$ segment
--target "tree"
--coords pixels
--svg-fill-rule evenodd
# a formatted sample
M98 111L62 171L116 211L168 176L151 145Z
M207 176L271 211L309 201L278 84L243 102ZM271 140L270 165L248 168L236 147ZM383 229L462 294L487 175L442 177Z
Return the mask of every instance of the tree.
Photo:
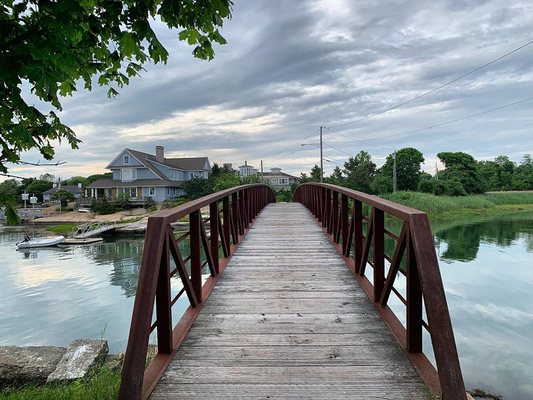
M59 200L61 204L61 207L66 207L68 204L68 202L74 201L75 197L72 193L67 190L62 189L64 190L59 190L52 195L52 200Z
M31 182L26 188L26 192L30 194L32 194L39 198L40 196L42 201L42 193L52 188L53 185L52 182L44 180L36 179Z
M206 188L208 187L208 180L203 178L196 177L184 182L183 187L184 190L188 199L193 200L201 197L207 194Z
M16 180L12 179L8 179L0 183L0 208L3 208L8 224L12 225L20 223L16 209L16 206L20 190L20 186Z
M82 185L82 187L86 187L88 178L87 178L80 176L74 176L63 182L67 185L78 185L80 182Z
M523 158L520 165L516 169L512 182L512 190L533 190L533 160L530 154L526 154Z
M326 182L331 184L340 186L344 186L345 180L344 176L342 174L342 170L338 167L340 166L336 166L333 171L330 177L326 178Z
M227 173L222 173L217 177L214 178L212 187L213 192L216 192L234 187L239 186L241 182L238 176L234 173L230 173L226 172Z
M445 171L439 175L439 183L440 185L442 180L450 179L459 183L462 187L462 191L457 187L457 193L463 192L469 194L483 193L483 188L478 170L478 166L476 160L469 154L462 152L442 152L437 154L437 156L445 165Z
M99 174L95 174L91 175L86 178L86 184L89 185L92 183L93 183L98 180L111 179L112 179L113 175L112 172L107 172L109 173Z
M396 165L397 189L401 191L417 191L419 184L421 171L420 169L421 165L424 161L424 157L420 151L414 148L408 147L396 151ZM388 155L385 163L380 169L377 174L376 178L377 180L379 175L380 190L377 193L383 193L383 189L387 188L387 191L392 191L393 187L394 153ZM384 182L388 179L390 182L390 186Z
M23 82L28 84L33 94L57 110L62 110L60 97L70 95L77 90L77 83L83 83L86 90L92 88L94 76L99 85L109 87L108 96L116 96L118 88L128 84L130 78L138 75L147 61L166 62L168 53L155 34L150 24L157 19L162 21L170 28L180 28L178 39L194 46L193 54L196 58L211 60L214 55L212 43L226 44L225 40L218 30L231 15L232 0L148 0L126 1L90 0L53 1L31 0L4 0L0 6L0 129L1 135L0 172L7 172L6 162L16 162L20 160L20 153L36 147L46 160L54 157L53 141L65 139L74 150L78 147L79 140L72 129L62 123L54 111L45 114L28 103L22 91Z
M354 157L350 157L348 161L344 163L344 168L343 172L347 178L346 181L346 186L352 189L367 193L371 193L371 184L375 174L376 169L376 165L371 161L371 157L369 153L365 151L361 151Z
M305 173L301 173L299 180L300 183L316 182L320 182L320 179L321 171L319 166L315 164L311 170L309 176Z
M18 182L14 179L8 179L0 183L0 194L9 197L16 199L19 193L19 188L20 186Z

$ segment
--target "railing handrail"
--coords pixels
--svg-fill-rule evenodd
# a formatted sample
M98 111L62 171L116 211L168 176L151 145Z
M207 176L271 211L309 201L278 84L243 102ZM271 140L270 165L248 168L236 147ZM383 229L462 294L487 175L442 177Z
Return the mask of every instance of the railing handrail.
M162 218L165 223L173 222L178 219L186 216L192 212L197 211L209 205L214 202L222 199L232 194L240 192L249 188L261 186L271 188L267 185L263 184L247 184L227 189L192 200L171 209L161 211L150 218Z
M408 220L412 215L427 214L422 211L396 203L386 199L381 198L378 196L369 194L344 187L334 185L325 183L314 183L310 182L299 185L298 188L304 187L308 185L321 187L334 190L340 194L343 194L363 202L369 205L380 209L389 214L404 220Z
M262 184L249 184L221 191L192 201L169 210L162 211L148 219L145 241L127 347L124 360L119 398L125 400L146 398L152 390L199 313L205 299L210 293L229 259L253 222L254 218L268 203L275 202L275 194L269 186ZM176 324L172 323L172 307L184 292L188 296L190 306ZM150 334L157 327L157 354L146 370L145 365ZM189 233L176 238L170 224L180 218L189 216ZM170 280L175 274L181 278L183 289L172 299ZM186 236L190 243L190 254L185 258L181 255L178 243ZM206 231L200 209L209 205L210 236ZM208 265L211 276L204 282L202 278L202 269ZM176 267L171 273L170 269L170 259L173 259ZM154 304L156 308L156 321L152 323ZM203 249L206 259L204 263L201 255ZM190 262L190 275L185 267ZM218 206L222 199L222 211Z
M466 394L445 294L427 213L371 195L335 185L320 183L306 183L297 187L293 199L305 205L315 216L337 248L363 288L376 307L425 383L434 392L442 392L443 399L466 399ZM386 303L393 292L406 306L406 324L405 328ZM437 369L433 367L422 351L423 327L430 333ZM385 213L403 220L402 230L398 237L385 230ZM393 286L398 273L405 275L406 283L406 294L405 299ZM387 255L384 244L387 234L396 243L393 256ZM364 275L368 264L373 269L373 283ZM363 203L373 208L367 218L363 214ZM425 307L428 323L423 320L423 303ZM405 271L400 267L404 257L406 264ZM385 260L389 261L389 269L386 275ZM369 260L371 247L373 251L373 262ZM363 235L363 226L367 223L366 236ZM349 209L349 198L354 203ZM352 244L354 249L352 258Z

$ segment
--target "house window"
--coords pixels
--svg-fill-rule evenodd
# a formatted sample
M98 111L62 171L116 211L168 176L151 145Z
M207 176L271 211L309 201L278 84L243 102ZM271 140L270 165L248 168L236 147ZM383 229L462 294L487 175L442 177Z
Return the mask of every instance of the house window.
M123 158L123 162L125 165L130 163L130 159L129 155L124 155Z
M156 195L156 191L155 187L149 187L149 195L150 197L154 197Z
M121 192L128 195L132 199L137 198L137 188L135 187L128 187L124 188L121 188Z
M125 168L121 170L122 175L122 181L131 181L136 179L136 169L129 168Z

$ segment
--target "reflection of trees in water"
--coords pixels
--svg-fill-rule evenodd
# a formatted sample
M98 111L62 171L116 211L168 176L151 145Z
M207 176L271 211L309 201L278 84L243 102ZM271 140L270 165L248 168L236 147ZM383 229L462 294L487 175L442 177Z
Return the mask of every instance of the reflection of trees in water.
M481 242L489 243L504 247L508 247L516 240L522 238L525 240L528 251L533 251L533 225L530 220L490 220L481 222L469 224L459 225L436 232L435 237L437 244L442 241L447 243L447 248L441 255L442 259L465 261L470 261L476 258Z
M126 238L124 239L115 239L114 241L98 243L82 249L85 255L89 258L93 259L97 265L113 265L113 271L110 275L110 283L123 289L126 297L131 297L135 295L142 256L142 252L144 240L140 238Z

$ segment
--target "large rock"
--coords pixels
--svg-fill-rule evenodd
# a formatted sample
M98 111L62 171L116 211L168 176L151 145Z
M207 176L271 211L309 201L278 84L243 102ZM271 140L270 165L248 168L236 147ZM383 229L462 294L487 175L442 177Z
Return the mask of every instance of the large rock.
M56 368L48 377L47 382L75 380L76 379L84 378L103 363L107 355L108 351L107 341L101 340L80 339L72 342L67 349Z
M46 382L47 378L55 369L66 350L64 347L42 346L20 347L10 346L2 346L0 349L0 387L19 385L23 385L29 383L42 383Z

